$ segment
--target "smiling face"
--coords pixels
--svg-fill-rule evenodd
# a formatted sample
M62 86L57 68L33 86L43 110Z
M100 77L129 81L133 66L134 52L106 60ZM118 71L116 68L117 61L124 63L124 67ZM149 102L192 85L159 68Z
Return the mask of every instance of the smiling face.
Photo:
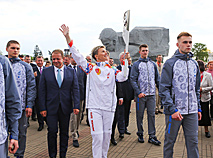
M61 54L62 53L57 52L53 52L55 53L52 53L52 61L54 66L60 69L61 67L62 69L63 63L63 58Z
M99 47L98 52L95 56L97 62L104 62L108 59L108 55L106 49L104 48L100 48Z
M176 44L180 51L180 53L185 54L189 53L191 51L192 47L192 37L190 36L181 36L178 40L177 44Z
M6 50L8 53L8 58L17 58L20 52L20 45L19 44L11 43L6 49Z
M44 62L44 60L41 56L40 58L36 58L36 61L35 61L38 67L42 67Z

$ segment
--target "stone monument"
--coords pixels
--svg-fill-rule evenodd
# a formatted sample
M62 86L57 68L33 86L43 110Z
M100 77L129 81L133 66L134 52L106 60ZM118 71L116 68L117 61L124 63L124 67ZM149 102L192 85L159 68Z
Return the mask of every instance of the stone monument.
M154 58L158 55L160 54L164 56L167 56L169 52L169 29L167 29L163 27L135 27L134 29L130 31L129 42L129 50L128 50L132 58L133 62L139 59L140 55L138 51L139 51L139 46L142 44L148 44L149 48L149 57ZM125 44L122 36L122 32L116 32L112 29L110 28L106 28L102 30L102 31L99 38L103 44L110 53L110 57L112 57L113 58L115 63L119 64L119 54L124 51L125 47Z

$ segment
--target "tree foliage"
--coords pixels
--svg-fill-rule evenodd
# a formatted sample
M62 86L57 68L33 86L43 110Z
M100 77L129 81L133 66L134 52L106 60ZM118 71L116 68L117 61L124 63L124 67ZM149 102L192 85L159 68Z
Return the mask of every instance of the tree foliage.
M196 59L197 60L201 60L205 62L208 62L208 57L209 57L206 45L201 43L196 43L193 45L192 52L193 52Z

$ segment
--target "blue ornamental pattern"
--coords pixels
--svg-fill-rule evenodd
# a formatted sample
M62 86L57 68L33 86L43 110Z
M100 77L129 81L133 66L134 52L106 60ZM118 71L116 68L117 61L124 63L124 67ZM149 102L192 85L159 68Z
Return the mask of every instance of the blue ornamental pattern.
M197 68L194 62L191 60L186 61L182 60L178 59L180 60L177 60L173 68L173 80L172 96L176 107L181 114L185 114L196 113L198 110L197 101L197 97L195 91L196 80Z
M7 138L6 124L5 109L5 85L4 78L3 67L1 63L0 65L0 144L3 144Z
M16 62L18 63L14 63L12 64L13 70L16 80L18 91L20 95L21 99L21 102L22 110L24 110L26 105L25 102L26 104L26 85L27 87L26 82L26 70L24 66L25 65L20 64L22 63Z
M154 66L152 62L148 61L149 62L140 62L139 66L138 67L139 72L138 83L140 87L141 92L147 95L155 95L156 88L155 85L155 71Z

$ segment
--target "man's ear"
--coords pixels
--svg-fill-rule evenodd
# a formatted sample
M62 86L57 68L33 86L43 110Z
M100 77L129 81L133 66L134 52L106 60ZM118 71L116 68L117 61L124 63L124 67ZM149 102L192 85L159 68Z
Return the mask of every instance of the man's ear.
M179 43L176 43L176 45L179 49Z

